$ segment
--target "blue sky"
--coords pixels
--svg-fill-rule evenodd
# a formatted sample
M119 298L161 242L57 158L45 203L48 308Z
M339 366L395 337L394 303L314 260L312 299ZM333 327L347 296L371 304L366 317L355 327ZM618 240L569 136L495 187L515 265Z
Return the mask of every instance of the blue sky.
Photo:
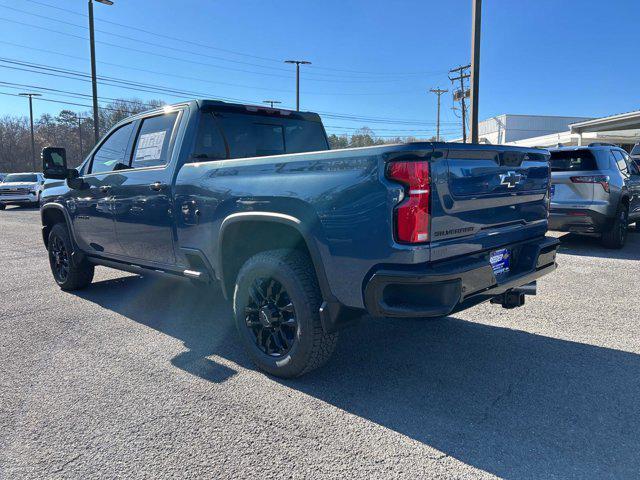
M450 68L470 62L471 0L426 1L410 0L388 2L369 0L278 1L258 0L114 0L115 6L95 5L98 75L180 90L174 95L133 91L121 87L100 85L101 97L160 98L170 102L192 97L228 98L257 103L265 99L280 99L285 107L294 107L294 69L280 60L299 57L314 63L302 69L301 102L303 109L359 118L323 117L329 132L348 133L366 124L379 135L409 135L430 136L435 131L436 98L427 92L431 87L452 88L446 74ZM640 55L639 46L640 2L633 0L484 0L481 70L480 118L506 113L590 116L606 115L640 108ZM89 73L87 6L85 0L0 0L0 82L0 92L13 94L30 88L14 85L19 84L50 88L83 95L92 93L89 82L5 68L26 68L6 60ZM62 107L87 112L83 106L57 104L53 100L90 105L88 97L50 92L35 104L35 113L57 113ZM443 95L442 130L450 139L460 134L459 120L452 111L451 96ZM0 114L27 114L26 99L0 94Z

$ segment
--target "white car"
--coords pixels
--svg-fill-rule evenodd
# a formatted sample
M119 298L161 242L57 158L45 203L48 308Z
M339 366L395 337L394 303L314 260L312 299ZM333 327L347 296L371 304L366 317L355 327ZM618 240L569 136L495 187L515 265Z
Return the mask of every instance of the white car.
M7 205L29 205L34 206L38 205L44 182L44 177L42 173L15 173L8 174L0 184L0 210L4 210Z

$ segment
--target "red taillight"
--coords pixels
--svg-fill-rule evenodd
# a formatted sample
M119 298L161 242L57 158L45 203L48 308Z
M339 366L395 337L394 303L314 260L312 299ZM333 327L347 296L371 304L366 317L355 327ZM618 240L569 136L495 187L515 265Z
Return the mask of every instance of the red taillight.
M387 172L388 178L406 185L406 198L395 208L396 239L400 242L407 243L422 243L429 240L430 208L430 192L429 163L421 161L408 162L398 161L389 164Z
M610 192L609 176L601 175L591 175L587 176L575 176L569 177L573 183L581 183L600 184L604 190L608 193Z

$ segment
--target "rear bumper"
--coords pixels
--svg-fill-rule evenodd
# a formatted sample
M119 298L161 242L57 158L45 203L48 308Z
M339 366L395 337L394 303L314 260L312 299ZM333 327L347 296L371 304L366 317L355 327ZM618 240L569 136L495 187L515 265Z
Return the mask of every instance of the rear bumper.
M536 239L503 246L512 250L512 260L511 271L497 279L489 262L489 251L483 252L446 261L418 269L382 268L374 272L365 286L365 305L369 313L374 316L397 317L436 317L445 316L485 301L510 290L530 283L542 276L553 271L556 267L555 259L559 242L556 238L543 237Z
M599 233L606 229L609 223L609 217L604 214L594 210L584 209L557 208L551 210L549 218L549 230L566 232L587 233Z

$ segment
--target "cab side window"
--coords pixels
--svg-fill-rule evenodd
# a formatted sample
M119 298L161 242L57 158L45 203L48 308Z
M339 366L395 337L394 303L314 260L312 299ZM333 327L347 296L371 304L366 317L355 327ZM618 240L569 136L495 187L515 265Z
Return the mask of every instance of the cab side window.
M226 145L218 124L212 113L205 113L201 116L192 157L193 161L202 161L222 159L227 159L227 153Z
M165 165L169 162L170 146L172 137L172 133L178 117L178 111L166 114L143 119L134 146L132 164L132 168L152 167Z
M103 173L113 171L128 165L127 150L134 124L130 123L120 127L111 133L94 154L91 166L90 173Z

